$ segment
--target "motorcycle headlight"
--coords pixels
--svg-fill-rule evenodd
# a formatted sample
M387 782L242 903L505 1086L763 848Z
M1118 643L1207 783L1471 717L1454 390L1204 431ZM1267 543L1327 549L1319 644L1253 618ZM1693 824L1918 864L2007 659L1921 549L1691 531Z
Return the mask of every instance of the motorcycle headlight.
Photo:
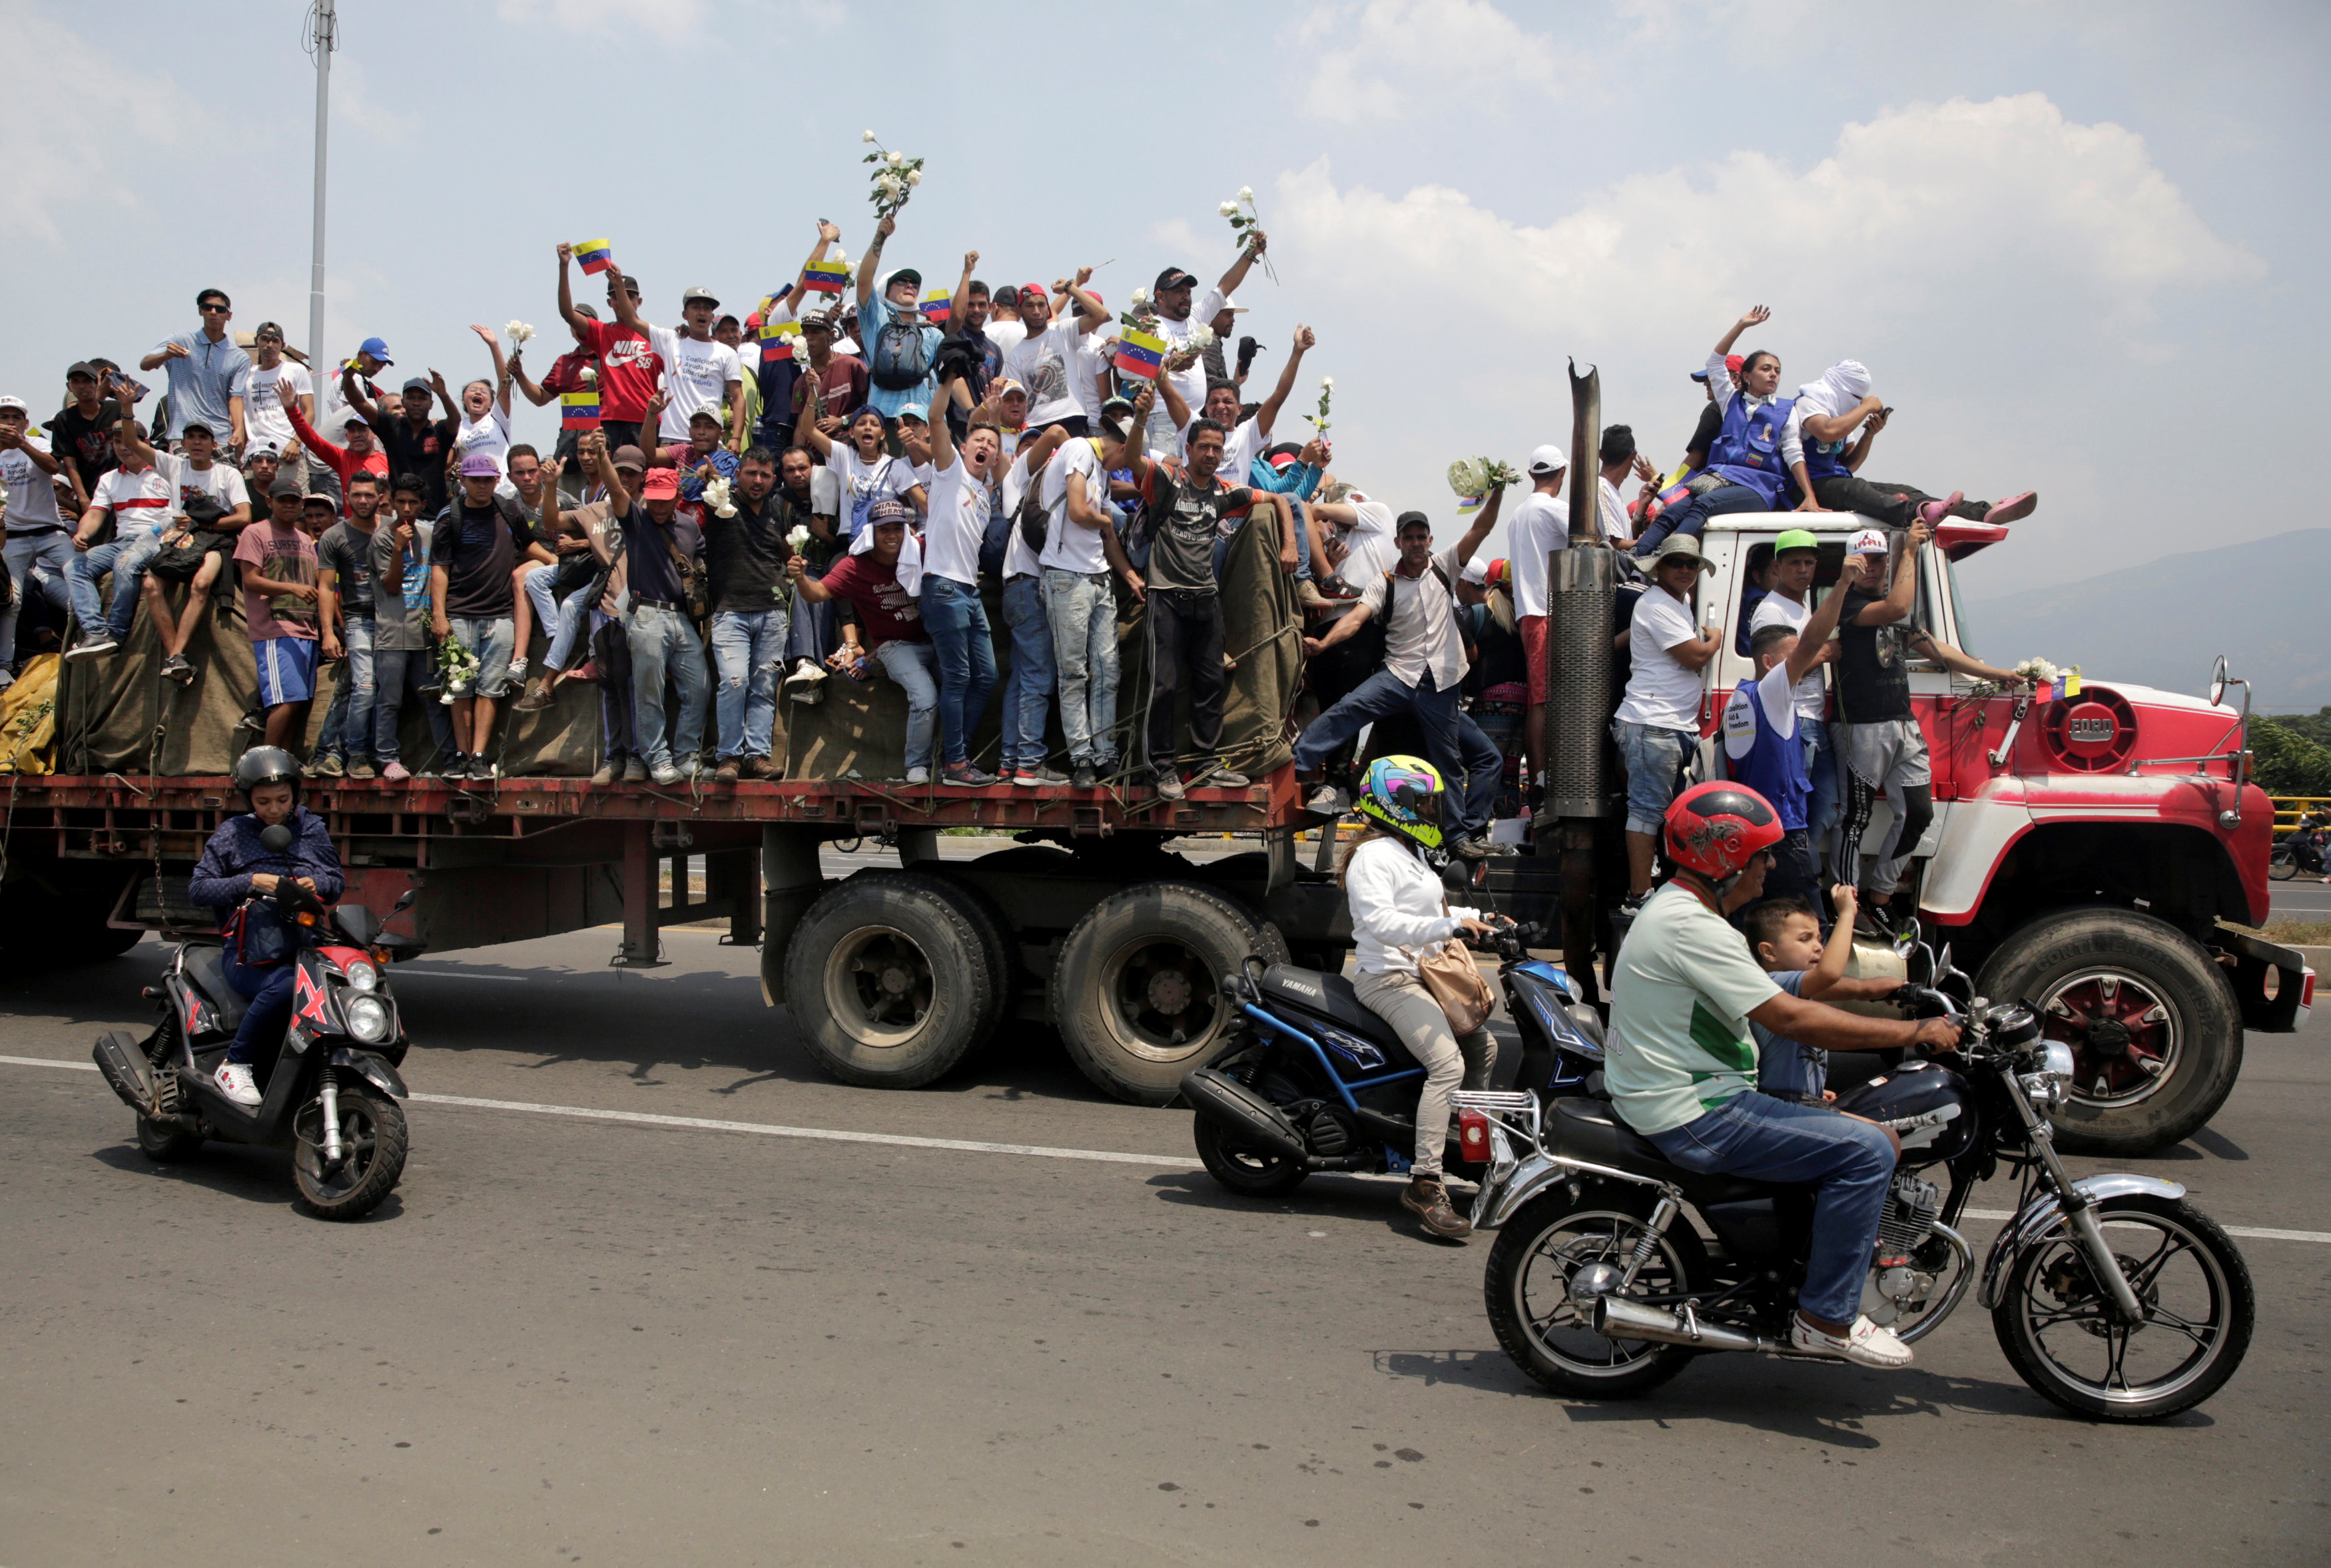
M388 1039L392 1030L392 1021L389 1008L382 999L369 994L357 994L347 1001L344 1011L350 1035L367 1044L381 1042Z
M2055 1041L2049 1041L2044 1045L2041 1072L2061 1080L2069 1080L2077 1070L2074 1054L2069 1044Z
M363 960L357 960L347 965L343 973L347 984L354 990L362 993L368 993L376 989L378 983L378 972L373 964Z

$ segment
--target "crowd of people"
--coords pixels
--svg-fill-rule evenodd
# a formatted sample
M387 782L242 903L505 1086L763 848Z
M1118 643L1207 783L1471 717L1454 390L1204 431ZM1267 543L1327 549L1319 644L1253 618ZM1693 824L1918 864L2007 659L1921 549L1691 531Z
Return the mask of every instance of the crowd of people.
M401 716L424 709L438 776L469 784L494 780L509 712L544 709L568 681L595 683L602 719L595 784L781 777L778 702L816 705L838 681L889 681L905 696L904 784L1233 789L1248 783L1223 746L1224 699L1241 651L1225 647L1223 575L1239 534L1258 527L1304 619L1307 681L1290 719L1310 809L1347 809L1354 739L1369 726L1406 726L1446 777L1451 846L1477 858L1543 778L1548 556L1571 543L1565 451L1537 447L1513 507L1491 483L1456 542L1437 549L1432 522L1338 478L1322 411L1303 440L1281 423L1314 334L1297 328L1266 390L1236 298L1269 244L1255 228L1213 284L1169 266L1115 315L1083 267L1051 281L990 288L968 252L950 289L885 259L898 220L885 215L854 268L833 259L841 231L823 220L797 277L737 317L709 285L678 290L678 326L651 324L640 287L603 244L557 247L557 309L571 344L535 376L522 330L477 327L491 371L455 390L437 370L396 380L388 343L371 337L333 370L305 362L272 321L239 335L224 290L196 296L198 324L124 366L97 357L67 367L61 409L36 426L25 399L0 396L0 481L7 494L0 685L43 646L75 661L119 657L144 608L166 681L193 684L207 615L240 616L257 671L250 743L305 747L323 663L341 666L307 764L317 775L404 781ZM1698 739L1698 682L1720 634L1695 613L1698 537L1710 518L1747 508L1860 511L1879 546L1952 515L2012 521L2034 505L2029 494L1985 505L1859 477L1889 412L1852 360L1782 397L1775 356L1731 348L1768 314L1759 306L1723 335L1699 372L1707 405L1678 465L1662 476L1623 423L1604 430L1594 458L1600 537L1646 584L1622 635L1634 670L1613 730L1628 768L1636 895L1648 891L1655 826ZM1756 660L1793 695L1776 712L1754 681L1727 748L1751 772L1789 746L1804 754L1805 801L1791 831L1850 867L1877 797L1895 797L1899 847L1914 843L1927 775L1902 690L1899 587L1857 577L1836 613L1846 651L1833 737L1820 662L1776 632L1815 642L1809 535L1784 537L1753 628ZM1149 689L1124 701L1118 628L1141 604ZM513 439L513 394L561 414L551 451ZM999 683L1001 738L989 752L975 738ZM577 301L576 270L604 277L604 305ZM1889 891L1893 857L1875 857L1867 891ZM1508 556L1478 558L1502 515ZM1919 651L1976 670L1954 649Z

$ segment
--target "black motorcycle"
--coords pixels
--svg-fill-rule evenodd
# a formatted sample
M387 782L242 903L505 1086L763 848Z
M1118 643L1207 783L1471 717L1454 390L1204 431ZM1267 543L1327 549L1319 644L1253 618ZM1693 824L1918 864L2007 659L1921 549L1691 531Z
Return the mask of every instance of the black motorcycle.
M2044 1038L2032 1005L1978 999L1946 952L1913 1011L1962 1022L1958 1050L1936 1061L1913 1060L1840 1095L1835 1107L1893 1128L1903 1148L1862 1295L1861 1311L1909 1344L1934 1331L1978 1280L1974 1255L1955 1227L1977 1184L2003 1167L2022 1175L2020 1199L1982 1265L1978 1294L2011 1365L2031 1388L2066 1409L2098 1421L2145 1421L2184 1411L2212 1396L2237 1370L2252 1335L2255 1310L2251 1279L2235 1243L2173 1183L2124 1173L2073 1180L2052 1147L2046 1113L2063 1102L2074 1068L2069 1048ZM1682 1171L1594 1097L1563 1098L1547 1117L1535 1097L1460 1092L1460 1115L1488 1120L1493 1163L1474 1205L1474 1227L1498 1231L1484 1281L1489 1318L1502 1348L1536 1382L1568 1396L1595 1398L1639 1396L1667 1382L1698 1352L1787 1352L1789 1323L1808 1254L1812 1189Z
M318 1219L354 1220L374 1210L395 1186L406 1159L409 1138L400 1101L408 1093L396 1069L410 1045L385 975L390 962L417 955L423 943L387 933L364 907L345 903L329 908L286 876L271 894L254 896L295 938L293 1010L284 1038L252 1067L263 1095L259 1106L240 1106L222 1093L214 1079L249 1003L225 981L219 938L189 940L176 948L160 984L143 992L163 1012L163 1020L143 1041L118 1030L98 1039L93 1059L118 1096L137 1113L138 1146L157 1164L186 1160L209 1140L291 1149L295 1206ZM278 825L261 835L271 851L289 849L290 833ZM390 911L392 917L413 901L409 890Z
M2270 852L2269 874L2273 880L2288 880L2302 873L2319 876L2325 874L2324 832L2302 827L2274 844Z

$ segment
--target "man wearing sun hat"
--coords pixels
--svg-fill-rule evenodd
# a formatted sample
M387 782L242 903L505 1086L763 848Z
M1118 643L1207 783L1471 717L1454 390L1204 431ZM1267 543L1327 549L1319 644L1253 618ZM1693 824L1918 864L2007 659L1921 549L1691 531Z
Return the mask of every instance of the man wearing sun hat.
M1625 695L1611 724L1627 769L1627 818L1624 831L1631 886L1622 913L1634 914L1651 892L1656 849L1664 816L1698 742L1704 670L1720 649L1720 630L1714 624L1696 624L1693 603L1699 577L1715 565L1703 558L1698 537L1675 534L1656 546L1651 563L1651 585L1636 603L1628 631L1632 670Z

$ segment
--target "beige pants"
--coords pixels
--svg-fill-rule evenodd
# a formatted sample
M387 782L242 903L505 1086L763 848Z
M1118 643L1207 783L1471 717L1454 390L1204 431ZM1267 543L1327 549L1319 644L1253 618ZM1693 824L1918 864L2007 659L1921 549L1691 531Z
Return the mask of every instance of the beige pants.
M1489 1087L1497 1059L1497 1042L1486 1025L1461 1039L1454 1035L1440 1005L1415 974L1402 973L1371 974L1363 971L1355 977L1355 989L1362 1003L1390 1024L1426 1074L1417 1112L1413 1174L1437 1179L1441 1175L1450 1115L1450 1096L1457 1088L1481 1088Z

